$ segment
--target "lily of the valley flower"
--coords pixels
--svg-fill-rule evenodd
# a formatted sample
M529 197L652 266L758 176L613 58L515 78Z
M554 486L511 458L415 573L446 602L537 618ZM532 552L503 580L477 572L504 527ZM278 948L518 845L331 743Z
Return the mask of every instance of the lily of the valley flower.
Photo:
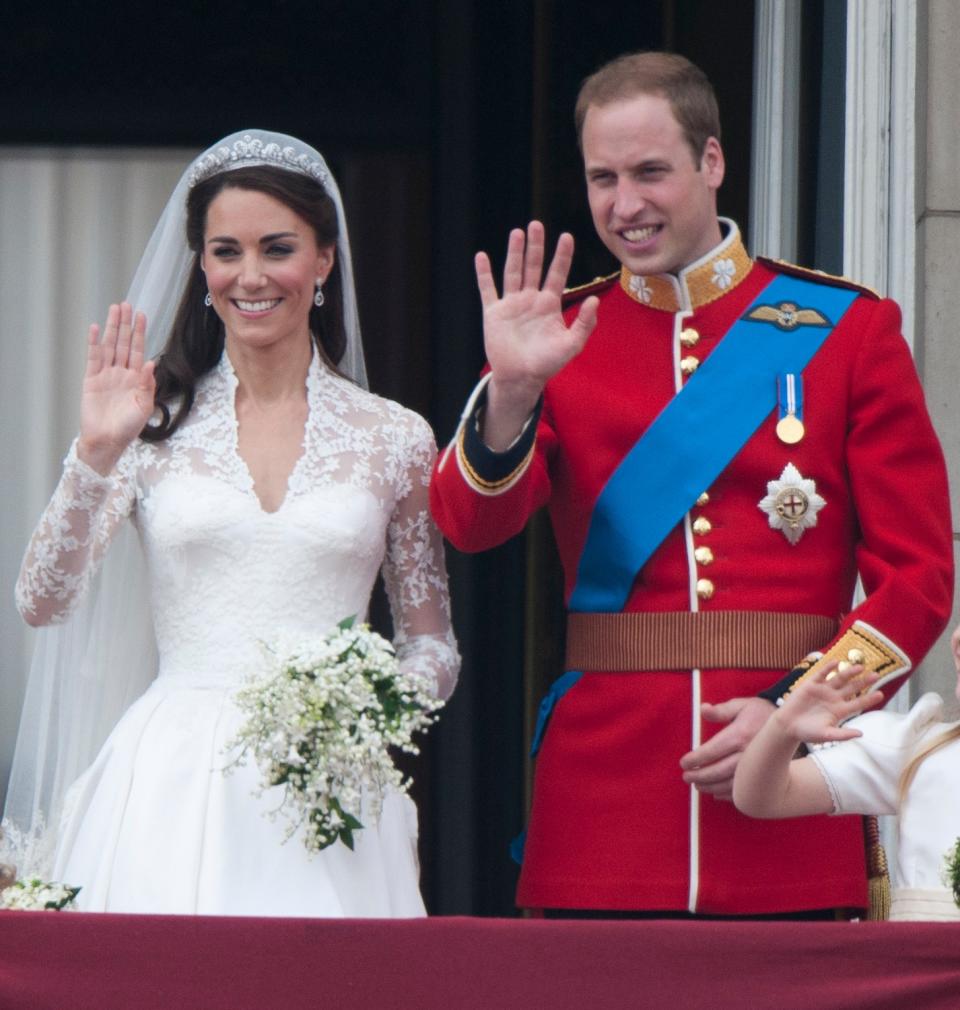
M279 808L289 820L288 840L302 826L304 844L309 851L318 851L339 840L352 849L354 832L371 821L377 822L387 791L405 791L410 784L392 763L390 748L416 753L413 736L433 723L441 703L431 694L431 683L413 671L402 671L391 644L364 625L354 625L352 620L342 622L331 634L308 641L281 641L266 650L268 668L265 675L240 691L235 701L247 719L227 748L239 754L232 763L242 763L251 752L263 775L264 789L275 786L284 790Z

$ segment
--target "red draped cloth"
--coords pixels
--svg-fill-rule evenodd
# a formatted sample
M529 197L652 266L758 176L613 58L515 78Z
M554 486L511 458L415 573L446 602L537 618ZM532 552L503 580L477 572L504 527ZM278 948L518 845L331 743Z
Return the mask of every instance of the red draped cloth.
M248 1010L342 1007L417 1010L581 1010L586 1007L666 1007L672 1010L825 1008L851 1010L955 1009L960 1006L960 924L505 920L461 918L390 921L210 918L63 913L1 912L0 917L0 1006L5 1010Z

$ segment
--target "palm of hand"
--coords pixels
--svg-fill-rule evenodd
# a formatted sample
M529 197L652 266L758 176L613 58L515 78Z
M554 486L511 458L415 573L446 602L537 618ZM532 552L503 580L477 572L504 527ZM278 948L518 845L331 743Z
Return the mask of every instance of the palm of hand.
M88 355L81 402L81 440L88 455L92 453L87 461L108 468L143 428L153 409L155 386L152 362L144 362L144 348L146 320L142 313L134 314L128 302L110 306L102 343L99 325L91 325L88 335Z
M503 385L530 388L540 387L582 349L596 321L597 300L588 298L568 328L563 317L561 298L572 258L574 240L567 232L559 237L554 255L541 282L544 259L544 235L542 223L530 222L526 233L517 228L511 232L504 269L502 295L498 294L492 275L489 258L482 252L475 259L478 285L484 312L485 349L495 380Z
M573 335L563 320L560 297L551 291L523 289L505 295L493 304L486 307L484 313L485 347L489 363L494 372L504 380L535 377L544 381L555 373L581 349L582 342Z
M846 717L841 711L845 704L841 697L825 685L819 685L819 691L805 689L803 695L797 694L795 704L792 696L784 705L782 713L796 739L811 742L824 742L835 738L832 731L837 729L842 719Z
M876 673L864 673L860 666L850 666L841 671L832 664L800 682L786 699L778 714L782 724L795 739L811 743L845 740L859 735L859 731L842 726L842 722L884 701L880 692L862 693L878 680Z
M141 380L141 372L126 366L114 364L84 378L81 406L81 429L91 440L126 445L142 430L153 410L153 386L145 388Z

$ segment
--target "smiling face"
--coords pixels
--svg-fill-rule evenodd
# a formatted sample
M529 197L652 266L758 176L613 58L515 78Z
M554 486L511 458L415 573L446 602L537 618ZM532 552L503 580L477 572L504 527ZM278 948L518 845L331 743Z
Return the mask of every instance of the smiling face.
M589 205L597 234L618 260L634 274L676 273L707 253L722 240L716 210L716 193L724 176L724 159L718 140L708 138L698 165L666 98L653 94L641 94L634 97L588 108L584 121L582 139Z
M319 247L312 227L284 203L260 191L226 187L213 199L207 209L201 261L213 307L224 324L227 342L263 349L283 342L302 346L310 340L308 319L318 278L326 279L334 263L334 246Z

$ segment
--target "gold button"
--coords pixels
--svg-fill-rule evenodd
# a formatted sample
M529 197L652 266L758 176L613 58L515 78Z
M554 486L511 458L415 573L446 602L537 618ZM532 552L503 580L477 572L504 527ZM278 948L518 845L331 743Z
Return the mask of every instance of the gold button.
M705 600L709 600L714 594L714 585L710 579L702 578L696 582L696 591L699 598Z
M696 548L694 552L695 560L702 565L708 565L714 562L714 556L712 551L709 547L701 546Z
M696 503L698 506L702 507L708 504L710 500L709 494L706 491L697 498Z
M854 665L862 665L865 660L864 653L859 649L853 648L848 651L847 657L850 663Z
M693 532L699 535L704 535L708 533L712 530L712 523L706 518L701 516L693 521Z
M693 328L685 328L680 335L680 342L685 347L692 347L696 345L701 337L698 331Z
M699 365L699 359L693 356L688 356L681 359L680 364L681 372L685 375L690 375L694 373Z

